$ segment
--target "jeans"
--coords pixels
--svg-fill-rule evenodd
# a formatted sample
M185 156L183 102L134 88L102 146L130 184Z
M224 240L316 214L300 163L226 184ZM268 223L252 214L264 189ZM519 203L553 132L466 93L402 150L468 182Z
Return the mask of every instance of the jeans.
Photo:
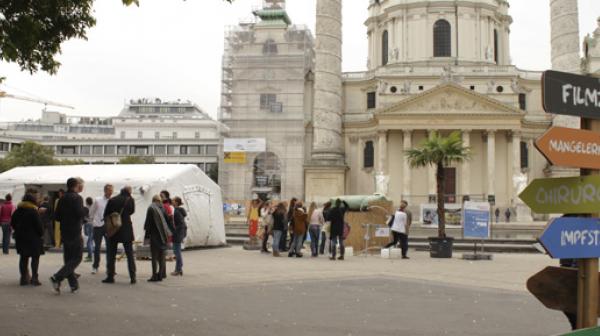
M31 258L31 280L38 280L38 272L40 256L25 256L21 255L20 258L19 267L21 279L25 280L29 278L29 269L28 271L29 258Z
M279 241L279 251L283 251L287 250L287 233L288 231L284 229L284 230L281 231L281 238Z
M264 229L264 234L262 242L262 251L264 252L268 252L268 248L267 243L268 243L269 235L268 226L265 226Z
M322 231L321 232L321 237L320 235L321 241L319 253L322 255L325 254L325 247L327 239L327 235L326 232Z
M9 223L1 223L3 236L2 243L3 254L9 254L9 249L11 238L11 231L12 233L11 227Z
M104 238L105 246L108 260L108 240L106 236L105 227L93 227L93 233L94 249L93 256L94 258L92 267L95 269L99 268L100 260L101 247L103 238Z
M345 252L344 241L342 236L341 234L339 235L332 235L330 241L330 246L332 258L336 258L337 247L336 249L337 242L339 242L340 248L340 256L343 257Z
M400 241L400 237L398 232L394 231L391 231L392 233L393 240L383 248L387 249L391 247L396 246Z
M151 244L150 248L151 250L152 277L152 278L161 279L166 278L166 250L160 247L156 247Z
M71 288L75 288L78 287L78 282L75 276L75 269L78 267L82 260L83 250L83 241L80 237L73 240L63 240L63 252L64 266L53 276L56 281L60 282L66 278L68 281Z
M107 276L110 278L114 278L115 272L115 267L118 242L108 239L108 245L107 249L108 253L107 260ZM129 275L132 280L136 278L136 267L133 250L133 246L132 242L122 242L127 258Z
M182 272L183 263L182 256L182 252L181 247L182 249L182 243L173 243L173 252L175 256L176 259L175 272Z
M295 254L298 255L302 255L301 251L303 243L303 235L299 235L295 234L294 233L292 242L290 244L289 254L291 255Z
M272 248L274 253L280 251L280 244L283 232L282 230L273 230L273 241Z
M311 226L310 224L309 232L311 240L311 252L312 256L318 256L319 240L319 235L321 231L321 226L312 224Z
M91 223L87 223L83 225L85 225L85 229L84 229L87 234L86 247L88 253L87 258L92 258L92 257L94 250L94 239L93 235L94 233L93 226Z

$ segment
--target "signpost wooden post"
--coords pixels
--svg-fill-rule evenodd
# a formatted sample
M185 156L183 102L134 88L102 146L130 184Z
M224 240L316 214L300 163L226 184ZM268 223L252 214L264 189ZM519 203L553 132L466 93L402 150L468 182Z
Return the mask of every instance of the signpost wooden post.
M546 112L550 113L582 117L581 128L600 135L600 79L591 77L553 71L546 71L543 76L542 82L543 105ZM589 133L583 132L576 134L564 131L565 137L573 135L575 140L579 137L583 137L587 145L575 145L575 150L567 150L569 155L576 155L568 166L582 168L580 181L555 189L558 203L568 204L564 200L564 193L578 194L572 187L581 187L581 194L585 201L577 203L575 198L570 202L573 207L566 207L562 213L583 213L577 210L590 209L587 214L593 217L600 217L598 211L600 207L585 207L582 203L592 204L600 199L600 192L591 197L590 190L596 188L595 182L600 178L600 169L593 163L591 164L586 156L594 155L594 137L588 137ZM577 288L577 325L579 329L598 326L598 298L599 292L598 257L578 259ZM538 187L536 196L535 203L545 203L542 197L543 193ZM551 154L549 159L552 163L553 153L545 153L550 147L544 148L542 143L542 154ZM559 155L556 160L565 159Z

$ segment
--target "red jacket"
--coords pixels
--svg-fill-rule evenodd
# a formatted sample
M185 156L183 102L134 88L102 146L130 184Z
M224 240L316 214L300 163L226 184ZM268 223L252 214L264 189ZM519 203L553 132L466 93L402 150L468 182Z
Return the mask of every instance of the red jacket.
M0 223L10 223L12 215L15 209L15 208L11 201L6 201L0 208Z

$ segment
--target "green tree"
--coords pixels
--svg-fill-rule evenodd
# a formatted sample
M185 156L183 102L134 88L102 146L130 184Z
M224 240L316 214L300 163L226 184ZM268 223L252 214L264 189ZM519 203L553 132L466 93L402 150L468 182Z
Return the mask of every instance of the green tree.
M218 165L212 165L207 174L215 183L218 183L218 176L219 178L218 169Z
M148 157L133 156L129 156L122 158L119 160L119 164L153 164L155 163L155 159L156 158L147 156Z
M61 52L61 43L74 38L87 39L87 31L97 23L93 13L93 6L94 0L8 0L0 2L0 60L18 64L22 70L32 73L42 70L51 74L55 74L61 64L54 57ZM122 0L124 5L139 5L139 0ZM234 0L222 0L231 3Z
M438 238L446 238L445 225L445 207L444 203L445 199L445 181L444 168L453 163L461 163L470 158L471 154L471 148L463 146L462 140L460 132L456 131L451 133L448 137L442 137L439 133L435 132L417 148L411 149L406 152L407 158L411 167L416 168L431 166L436 167L437 201L438 227Z
M54 165L55 162L53 150L49 148L32 141L26 141L17 147L13 147L12 151L0 162L0 169L3 171L9 170L15 167L24 166L41 166Z

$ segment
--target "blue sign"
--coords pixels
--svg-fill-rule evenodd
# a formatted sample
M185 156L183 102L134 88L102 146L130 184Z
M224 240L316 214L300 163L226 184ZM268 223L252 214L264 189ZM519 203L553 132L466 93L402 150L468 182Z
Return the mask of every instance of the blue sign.
M489 203L485 203L481 204L473 202L465 202L464 213L464 223L463 236L466 238L471 238L486 239L490 238L490 218Z
M552 220L548 225L539 240L551 257L557 259L575 259L596 258L600 258L600 219L596 218L587 218L563 217Z

